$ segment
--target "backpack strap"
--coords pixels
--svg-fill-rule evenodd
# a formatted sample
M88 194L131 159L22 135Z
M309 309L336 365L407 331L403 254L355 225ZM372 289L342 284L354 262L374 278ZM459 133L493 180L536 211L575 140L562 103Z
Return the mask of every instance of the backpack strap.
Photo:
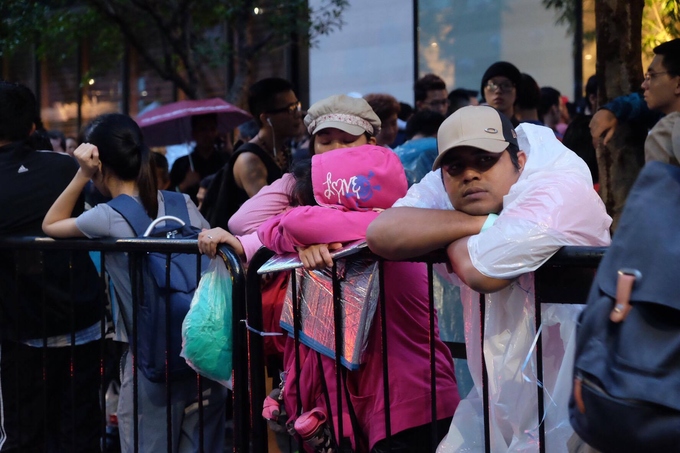
M168 191L161 191L163 198L163 202L166 216L173 216L180 219L189 227L191 226L191 222L188 210L186 204L186 200L184 194L178 192Z
M146 212L143 206L128 195L122 194L107 202L108 205L122 216L134 231L137 236L141 237L152 221Z

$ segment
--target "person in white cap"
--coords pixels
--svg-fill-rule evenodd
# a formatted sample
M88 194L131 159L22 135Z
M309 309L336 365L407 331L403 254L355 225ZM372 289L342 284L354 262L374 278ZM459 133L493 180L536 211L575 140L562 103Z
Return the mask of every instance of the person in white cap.
M308 111L303 121L311 137L309 145L312 154L320 154L334 149L354 147L366 144L376 144L376 135L380 132L381 122L366 100L341 94L331 96L313 104ZM219 244L224 243L232 246L242 257L247 262L262 245L256 233L257 228L271 217L278 214L288 208L294 180L293 176L286 172L283 177L264 187L260 192L244 203L229 221L229 233L221 228L215 228L202 232L199 236L199 248L201 252L213 257ZM324 250L324 256L329 257L328 251Z
M605 246L610 242L609 228L611 220L593 187L588 167L579 157L559 143L550 128L522 123L515 132L508 118L489 106L468 106L458 110L443 122L438 132L438 156L431 172L409 190L407 195L377 217L369 227L367 234L369 247L384 258L401 260L445 248L459 285L464 308L467 358L475 386L457 409L447 438L440 444L439 451L483 451L482 386L479 293L486 293L483 346L489 379L490 447L491 452L538 452L538 424L545 423L547 452L567 451L566 442L573 432L568 422L567 404L571 387L571 343L580 306L542 305L544 356L552 359L544 362L545 420L537 420L537 384L535 374L533 273L561 247L567 245Z
M309 149L315 156L332 150L376 143L375 135L380 131L381 122L366 100L341 94L331 96L313 104L304 119L304 123L310 135ZM214 228L200 232L198 241L199 251L214 258L218 244L231 245L247 264L262 245L256 229L266 221L289 208L291 194L296 181L292 174L286 173L279 179L264 187L254 196L245 202L228 222L230 232L220 228ZM280 331L279 320L287 283L287 275L281 273L262 288L263 314L263 326L266 331ZM265 355L282 355L285 342L283 337L265 337ZM329 246L325 244L297 248L303 253L307 253L323 262L324 258L330 260Z

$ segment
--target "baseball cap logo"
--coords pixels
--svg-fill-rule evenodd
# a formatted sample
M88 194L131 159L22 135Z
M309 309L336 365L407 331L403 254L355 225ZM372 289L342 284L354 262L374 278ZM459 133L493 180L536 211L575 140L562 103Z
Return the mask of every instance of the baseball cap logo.
M485 132L492 134L497 134L498 132L498 130L494 128L489 127L489 128L484 129Z

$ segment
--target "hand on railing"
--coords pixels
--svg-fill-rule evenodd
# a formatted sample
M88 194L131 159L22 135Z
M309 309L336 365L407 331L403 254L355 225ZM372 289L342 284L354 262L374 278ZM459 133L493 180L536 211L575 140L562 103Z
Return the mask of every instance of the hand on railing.
M238 239L230 233L223 229L218 227L219 228L205 229L198 235L198 247L201 253L205 254L212 259L216 256L217 248L220 244L225 244L233 248L233 249L243 260L245 257L243 247Z
M333 259L330 252L338 249L342 247L342 243L332 243L328 244L317 244L305 247L297 247L300 259L306 269L311 270L320 270L333 265Z

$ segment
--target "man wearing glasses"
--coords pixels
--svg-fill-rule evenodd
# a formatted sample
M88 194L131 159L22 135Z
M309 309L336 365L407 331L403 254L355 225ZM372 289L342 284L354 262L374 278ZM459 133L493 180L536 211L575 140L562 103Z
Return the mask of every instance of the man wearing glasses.
M232 155L228 164L218 174L208 190L201 211L212 226L227 229L228 220L244 202L256 194L263 187L280 178L288 169L290 158L290 151L286 145L289 140L300 135L303 129L301 106L290 82L280 78L266 78L255 83L249 89L248 102L250 111L259 128L257 135L248 142L240 146Z
M388 259L402 260L445 248L453 275L461 289L469 367L475 386L457 409L448 435L437 451L452 452L478 448L484 444L482 409L481 321L485 323L483 345L489 381L491 452L538 451L538 426L545 423L547 451L562 451L573 432L569 426L567 408L571 387L571 358L565 355L573 341L577 315L581 307L572 305L542 308L544 356L556 359L543 367L545 392L550 395L545 421L538 421L535 367L533 273L561 247L567 245L605 246L610 243L609 228L611 221L600 198L593 189L589 168L581 159L561 144L550 128L524 123L515 130L506 116L489 106L467 106L456 111L440 126L437 139L439 154L430 173L410 188L407 195L377 217L367 230L368 246L376 253ZM485 318L480 317L479 293L485 294Z
M434 74L427 74L415 82L414 88L416 111L431 110L446 116L447 111L449 104L448 95L445 82L441 78Z
M517 67L508 62L500 61L491 65L485 72L482 78L481 89L482 96L486 103L502 113L511 120L512 124L516 127L519 123L514 115L514 106L517 99L517 88L520 84L521 80L521 74Z
M669 41L658 46L653 49L655 56L649 66L641 86L643 94L635 93L617 98L602 107L593 117L590 123L590 128L593 139L596 143L602 136L605 145L609 142L615 131L619 121L642 121L650 128L658 121L661 116L680 111L680 38Z

